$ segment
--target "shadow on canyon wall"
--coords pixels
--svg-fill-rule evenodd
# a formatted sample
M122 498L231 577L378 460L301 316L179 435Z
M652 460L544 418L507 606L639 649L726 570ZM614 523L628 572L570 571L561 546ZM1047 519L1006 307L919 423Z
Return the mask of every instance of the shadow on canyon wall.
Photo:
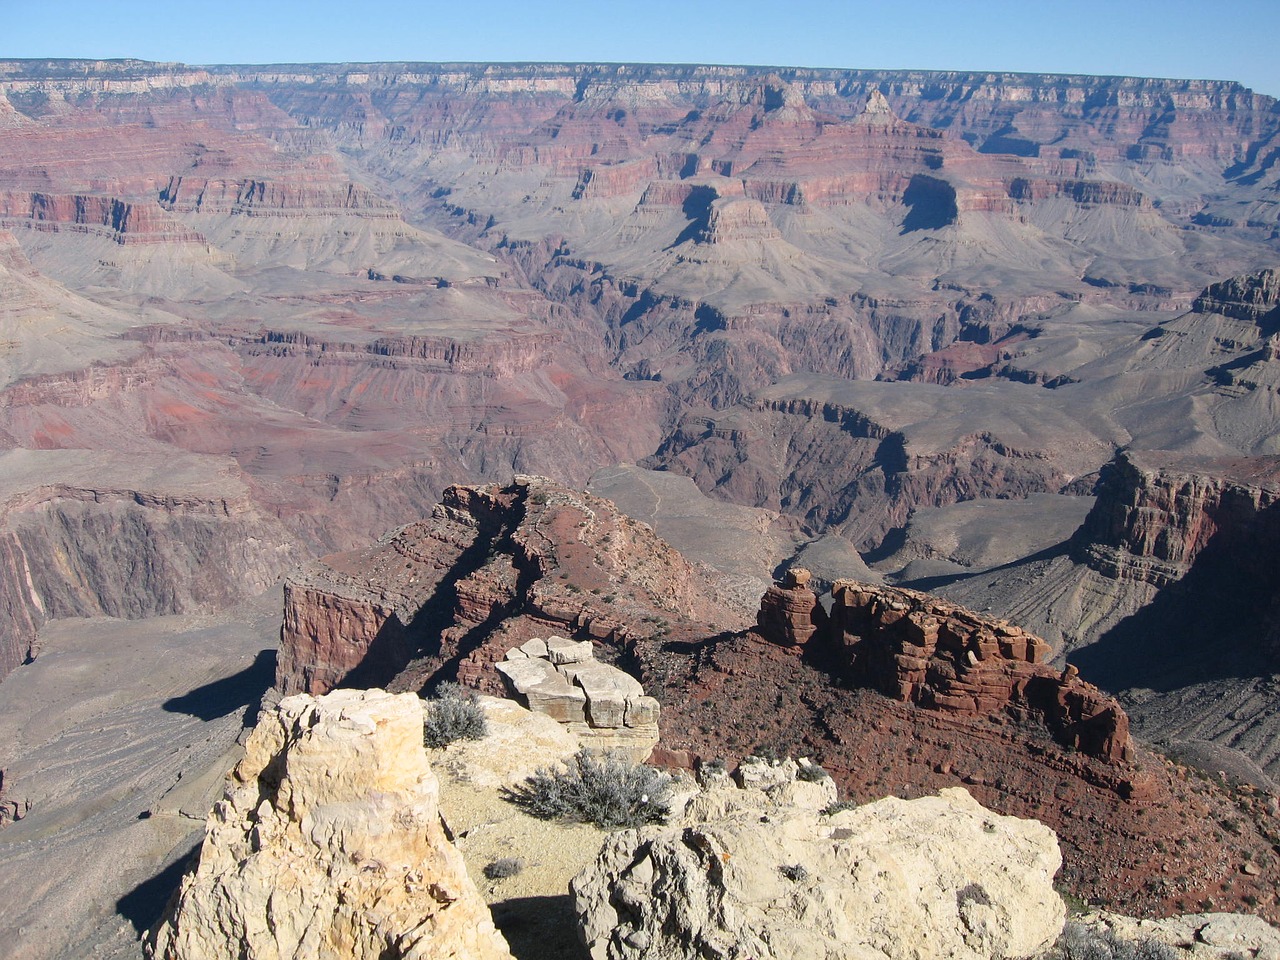
M1150 604L1117 624L1092 644L1068 657L1087 679L1112 692L1135 688L1168 692L1197 683L1232 678L1250 678L1275 672L1280 666L1276 642L1280 639L1280 570L1273 548L1280 533L1279 503L1262 511L1246 531L1221 531L1210 540L1181 579L1162 590Z
M200 841L196 841L191 847L171 861L159 873L140 883L116 902L116 912L131 924L139 936L149 930L160 918L173 894L177 889L187 868L200 849Z

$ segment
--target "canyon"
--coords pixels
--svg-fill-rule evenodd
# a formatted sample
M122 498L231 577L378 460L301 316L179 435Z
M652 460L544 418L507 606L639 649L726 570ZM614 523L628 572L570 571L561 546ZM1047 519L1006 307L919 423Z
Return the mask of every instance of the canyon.
M122 758L144 810L164 810L178 771L210 788L201 766L234 750L240 717L273 681L287 695L355 684L418 692L447 677L499 694L497 661L533 636L587 640L662 702L662 756L677 765L765 750L814 753L858 800L963 785L993 810L1043 819L1062 834L1067 881L1108 904L1164 912L1223 897L1271 917L1264 874L1238 873L1246 849L1268 849L1266 797L1277 794L1275 550L1280 474L1279 110L1275 101L1227 81L1005 74L621 64L375 64L200 66L122 61L0 61L0 715L60 689L87 702L47 712L51 734L0 716L0 864L68 864L76 848L42 836L41 819L90 802L74 773L120 695L83 686L95 655L121 684L118 656L211 648L190 659L189 691L228 680L217 717L131 718L145 743L186 736L190 749L149 773ZM131 954L109 917L51 883L50 915L84 917L48 955ZM120 873L130 884L185 852L178 815L146 820L148 860ZM131 694L154 711L184 692L177 662L152 692ZM916 631L908 642L881 615L897 605ZM106 903L131 891L96 873ZM0 925L35 927L36 903ZM26 903L15 879L3 899Z

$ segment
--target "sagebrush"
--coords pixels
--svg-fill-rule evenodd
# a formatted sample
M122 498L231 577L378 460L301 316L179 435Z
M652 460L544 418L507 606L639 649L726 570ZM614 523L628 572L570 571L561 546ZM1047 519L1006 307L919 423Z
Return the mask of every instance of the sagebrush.
M431 748L441 748L459 740L482 740L488 733L486 717L477 700L475 693L455 683L446 683L440 685L433 697L426 702L424 725L424 744Z
M517 787L505 789L504 797L537 818L596 824L604 829L633 828L646 824L664 822L669 812L670 778L664 773L642 765L633 765L621 754L594 755L583 749L557 769L541 768Z
M1058 940L1045 956L1045 960L1175 960L1180 955L1172 946L1150 939L1134 941L1124 940L1108 929L1099 931L1078 923L1068 922Z

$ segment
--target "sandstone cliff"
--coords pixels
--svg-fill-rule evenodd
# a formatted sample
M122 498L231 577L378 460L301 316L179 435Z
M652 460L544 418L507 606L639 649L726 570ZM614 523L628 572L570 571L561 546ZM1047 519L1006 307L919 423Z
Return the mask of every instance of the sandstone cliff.
M360 958L511 958L445 829L437 807L438 784L422 748L422 703L413 695L392 696L380 691L339 691L319 700L306 696L289 697L260 722L246 745L246 755L230 776L226 796L211 812L200 856L151 941L149 955L170 960L249 955L262 958L313 957L319 960L356 960Z
M1040 724L1071 748L1112 763L1133 760L1135 748L1129 737L1128 719L1117 701L1081 679L1075 666L1060 670L1045 665L1050 645L1014 625L988 617L914 591L872 586L842 579L833 586L832 628L843 649L849 675L899 700L957 714L990 717L1004 713Z

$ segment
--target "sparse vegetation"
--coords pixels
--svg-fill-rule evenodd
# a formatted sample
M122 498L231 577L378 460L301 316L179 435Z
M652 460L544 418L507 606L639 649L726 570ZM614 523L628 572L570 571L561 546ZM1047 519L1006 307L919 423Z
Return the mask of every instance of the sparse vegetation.
M849 800L842 800L830 804L821 810L821 814L825 816L832 816L841 812L854 809L858 806L857 802Z
M434 696L427 701L424 724L424 743L427 747L438 749L459 740L482 740L488 733L485 715L477 700L475 693L455 683L443 683L437 690Z
M801 864L796 864L792 865L781 865L779 869L782 875L790 881L799 883L805 881L809 876L809 871Z
M796 775L798 780L809 782L819 782L825 779L831 779L830 774L821 765L814 763L800 765Z
M503 857L488 863L483 869L484 876L490 880L499 880L513 877L521 873L524 865L522 859L511 857Z
M633 764L620 754L594 755L583 749L558 769L541 768L517 787L505 789L504 797L537 818L594 824L604 829L635 828L645 824L664 822L668 813L667 801L670 793L670 777L652 768Z
M1097 931L1081 924L1069 921L1058 940L1045 956L1045 960L1176 960L1178 953L1175 949L1159 941L1149 940L1130 941L1122 939L1109 930Z

